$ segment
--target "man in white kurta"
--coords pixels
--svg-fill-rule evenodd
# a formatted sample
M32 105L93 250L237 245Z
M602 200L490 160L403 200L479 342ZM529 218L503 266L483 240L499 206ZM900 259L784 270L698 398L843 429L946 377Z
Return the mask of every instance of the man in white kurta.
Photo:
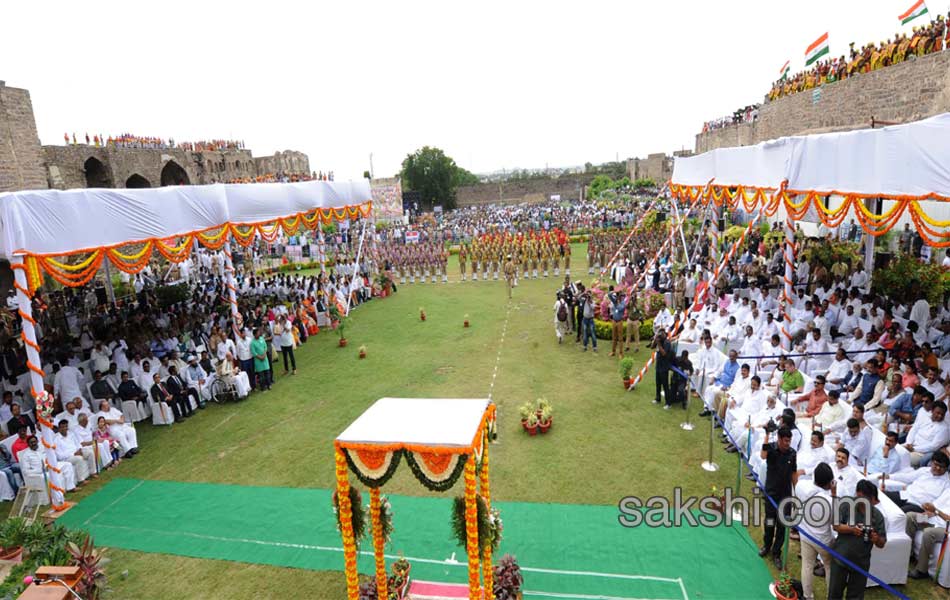
M93 435L93 429L86 414L79 414L77 426L75 427L70 426L69 431L75 442L80 446L83 456L87 462L90 474L97 473L100 469L105 467L112 462L112 458L108 441L102 441L98 442L98 466L96 460L95 441Z
M69 433L69 421L65 420L58 421L57 428L58 433L55 437L55 453L60 465L67 463L71 464L75 473L77 483L81 483L89 477L90 471L86 460L83 455L81 447Z
M110 435L119 442L122 452L124 456L132 456L138 452L137 436L134 427L126 423L121 412L113 407L106 401L100 402L100 411L94 415L94 421L98 422L98 417L103 417L108 427Z
M56 371L54 378L54 395L58 397L62 403L64 403L78 396L82 396L82 375L78 369L74 367L66 365L60 367L57 372L54 364L54 371Z

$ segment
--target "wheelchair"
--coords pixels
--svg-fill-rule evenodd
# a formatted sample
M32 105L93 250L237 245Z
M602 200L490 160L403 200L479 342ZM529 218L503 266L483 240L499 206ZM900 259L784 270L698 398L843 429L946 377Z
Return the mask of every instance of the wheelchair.
M219 403L237 401L240 399L237 392L237 388L233 381L229 381L219 378L218 378L212 383L211 392L211 397L214 402Z

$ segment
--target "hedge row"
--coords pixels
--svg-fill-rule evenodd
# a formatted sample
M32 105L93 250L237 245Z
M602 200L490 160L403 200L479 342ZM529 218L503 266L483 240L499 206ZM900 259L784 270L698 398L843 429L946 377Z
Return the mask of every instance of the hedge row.
M595 318L595 332L597 339L608 340L612 340L612 323L608 321L603 321ZM649 319L641 323L640 330L640 340L648 342L653 339L653 320Z

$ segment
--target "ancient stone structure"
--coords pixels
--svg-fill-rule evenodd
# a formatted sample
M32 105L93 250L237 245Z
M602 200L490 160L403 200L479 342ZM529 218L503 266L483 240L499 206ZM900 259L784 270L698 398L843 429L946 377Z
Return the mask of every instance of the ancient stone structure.
M308 157L300 152L289 150L265 157L254 157L250 150L190 151L179 149L151 149L75 144L60 146L41 146L37 133L29 91L8 87L0 80L0 191L53 188L58 189L97 187L136 188L224 182L270 174L310 174Z
M576 201L580 199L584 188L593 180L593 175L578 174L553 178L546 177L542 178L478 184L459 187L457 191L457 207L485 204L514 204L524 202L541 202L549 199L553 195L559 195L562 201Z
M0 80L0 191L20 189L35 189L48 187L44 164L43 153L37 133L30 96L27 90L8 87Z
M644 179L651 179L659 185L669 180L672 175L673 162L672 157L668 156L664 153L653 153L643 159L639 158L632 158L627 160L627 175L631 180Z
M756 122L730 126L697 135L695 147L697 154L716 148L749 145L785 136L849 130L872 127L872 119L877 123L906 123L950 111L950 50L908 61L776 100L760 107Z

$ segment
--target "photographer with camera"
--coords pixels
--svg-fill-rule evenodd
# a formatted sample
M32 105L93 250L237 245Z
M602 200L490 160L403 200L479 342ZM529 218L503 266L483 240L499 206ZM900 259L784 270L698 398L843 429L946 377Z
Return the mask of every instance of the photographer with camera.
M878 508L878 489L869 480L860 480L856 486L855 496L859 499L866 499L870 505L870 514L866 514L865 503L859 503L855 505L856 514L852 516L850 503L841 503L838 510L837 523L832 527L838 535L831 547L834 551L867 573L870 568L872 547L884 548L887 540L884 517ZM860 599L864 597L867 580L867 576L852 569L835 558L831 563L830 574L828 581L828 600L842 599L847 589L847 598Z
M579 297L578 301L579 305L579 312L581 316L581 327L583 339L583 350L587 352L588 339L590 339L593 348L593 352L597 352L597 338L595 332L594 317L595 319L596 309L590 290L584 290Z
M655 378L656 386L656 395L653 403L658 405L661 401L661 390L667 404L672 404L672 399L670 385L670 367L675 358L672 347L669 341L665 330L660 330L656 334L650 346L651 348L656 350Z
M758 556L764 557L771 552L776 568L780 569L784 567L781 554L785 535L785 526L778 516L777 506L786 498L792 496L792 489L797 480L797 452L791 447L792 431L786 427L777 428L777 442L770 443L770 437L777 427L771 420L764 426L765 436L759 457L767 464L767 471L764 492L775 502L774 506L766 497L765 506L764 542Z

